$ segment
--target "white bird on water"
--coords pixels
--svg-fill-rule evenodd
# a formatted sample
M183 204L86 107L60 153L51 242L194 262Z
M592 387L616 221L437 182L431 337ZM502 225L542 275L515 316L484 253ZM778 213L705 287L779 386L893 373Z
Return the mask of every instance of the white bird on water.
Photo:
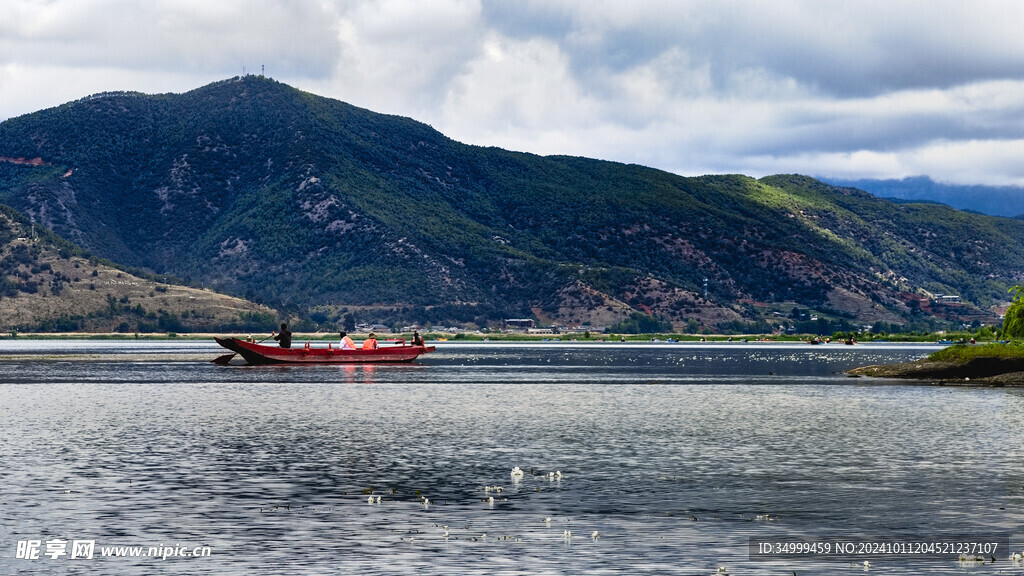
M563 533L563 537L566 541L571 540L572 536L572 532L568 530L564 530Z
M492 496L488 498L488 503L490 507L493 507L495 503L495 500L493 496Z
M513 480L517 481L522 479L524 475L523 471L516 465L511 471L510 475Z
M595 530L592 534L592 538L595 540L597 540L600 536L599 532Z

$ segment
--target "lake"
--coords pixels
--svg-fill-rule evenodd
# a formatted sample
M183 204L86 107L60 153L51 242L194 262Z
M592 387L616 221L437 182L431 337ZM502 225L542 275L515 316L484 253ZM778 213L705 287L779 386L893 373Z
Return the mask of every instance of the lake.
M1024 497L1024 390L934 387L845 377L842 371L855 366L920 358L938 346L899 344L832 345L729 343L685 344L655 343L439 343L437 352L408 365L277 367L216 366L202 361L153 362L125 360L125 355L167 353L216 356L224 351L212 343L191 341L0 341L0 441L0 574L27 574L668 574L829 574L864 571L888 574L1021 574L1024 566L1009 560L1008 545L1020 552ZM751 554L751 541L854 544L974 539L998 544L994 563L960 562L957 556L886 553L868 556ZM101 361L53 361L65 354L94 354Z

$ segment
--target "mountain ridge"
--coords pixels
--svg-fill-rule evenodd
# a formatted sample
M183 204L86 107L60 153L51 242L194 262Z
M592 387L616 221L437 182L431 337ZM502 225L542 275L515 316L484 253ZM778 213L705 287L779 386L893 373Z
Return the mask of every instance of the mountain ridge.
M88 98L0 123L0 157L40 159L38 165L0 163L0 199L95 253L132 266L175 275L286 310L316 311L335 321L348 309L397 321L492 324L506 317L534 316L565 324L609 325L642 311L675 323L709 328L741 321L759 321L786 307L803 306L865 321L902 322L919 313L909 300L928 293L954 293L982 309L1001 302L1009 285L1024 276L1024 221L965 214L941 205L893 204L861 191L790 174L756 179L736 174L687 178L641 166L566 156L542 156L462 144L413 119L378 114L254 75L219 82L179 95L108 94Z

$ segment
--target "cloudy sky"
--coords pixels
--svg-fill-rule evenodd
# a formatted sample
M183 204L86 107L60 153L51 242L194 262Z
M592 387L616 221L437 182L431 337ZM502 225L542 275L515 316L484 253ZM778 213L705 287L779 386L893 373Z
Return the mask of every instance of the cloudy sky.
M926 174L945 183L1024 184L1024 1L868 0L675 0L522 0L5 0L0 16L0 120L104 91L181 92L265 66L267 75L296 87L377 111L413 117L462 142L547 154L571 154L647 165L683 174L742 173L754 176L796 172L826 177L887 178Z

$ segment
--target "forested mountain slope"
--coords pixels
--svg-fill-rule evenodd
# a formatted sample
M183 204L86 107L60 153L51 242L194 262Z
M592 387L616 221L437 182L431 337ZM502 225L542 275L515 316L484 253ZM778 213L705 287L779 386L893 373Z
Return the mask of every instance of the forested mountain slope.
M679 323L692 319L707 327L752 315L749 303L793 303L868 320L899 318L909 313L906 294L924 290L954 294L983 307L1006 299L1006 288L1024 277L1024 221L969 214L934 204L895 204L854 189L833 187L802 176L775 176L757 180L737 174L688 178L640 166L570 157L546 157L461 144L414 120L379 114L305 92L257 75L222 81L181 95L103 94L2 122L0 137L0 202L6 202L91 252L127 265L175 275L279 307L306 310L323 304L384 311L413 320L484 322L504 317L537 315L554 321L608 323L639 310Z

